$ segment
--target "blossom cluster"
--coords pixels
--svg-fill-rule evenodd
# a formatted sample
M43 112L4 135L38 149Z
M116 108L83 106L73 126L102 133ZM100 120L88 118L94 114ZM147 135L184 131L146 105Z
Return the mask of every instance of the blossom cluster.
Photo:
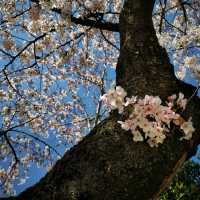
M117 86L116 89L112 89L107 92L109 93L107 93L100 97L100 98L107 106L110 112L112 110L118 109L119 113L122 113L124 109L124 99L127 95L127 94L123 88L119 86Z
M121 86L117 86L116 89L112 89L102 96L101 99L110 111L117 109L120 114L124 111L124 108L128 106L132 109L128 119L124 121L117 121L121 126L121 128L127 131L130 130L133 136L133 141L137 142L146 140L151 147L158 147L158 143L163 143L167 135L170 131L170 127L173 125L178 127L182 130L183 134L182 139L188 140L192 138L192 134L195 130L192 123L191 118L187 121L181 117L182 116L173 110L184 110L186 107L187 101L182 93L179 93L178 97L175 95L168 97L168 101L166 105L162 105L162 100L157 96L151 96L147 95L142 99L136 96L132 96L131 98L126 97L127 93Z

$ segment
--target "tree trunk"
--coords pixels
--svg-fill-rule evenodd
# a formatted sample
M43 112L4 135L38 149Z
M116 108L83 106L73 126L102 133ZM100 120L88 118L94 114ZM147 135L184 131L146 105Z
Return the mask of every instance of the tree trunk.
M113 112L110 117L102 122L87 136L78 144L69 151L58 161L50 172L37 184L24 192L14 199L25 200L82 200L86 199L103 200L139 200L156 199L159 194L167 185L177 170L188 157L195 148L199 142L199 136L200 126L198 122L200 118L200 102L196 96L189 104L184 114L185 118L192 117L196 131L191 141L179 141L179 134L180 130L172 130L170 136L157 148L152 148L144 142L137 143L133 142L131 134L121 129L117 121L126 117ZM194 88L179 81L174 77L173 67L170 63L166 51L159 44L153 26L151 14L153 9L154 1L126 0L120 18L121 50L117 70L117 85L120 85L128 91L128 95L136 95L143 96L146 94L153 95L157 95L164 99L168 96L181 91L188 97L194 92Z

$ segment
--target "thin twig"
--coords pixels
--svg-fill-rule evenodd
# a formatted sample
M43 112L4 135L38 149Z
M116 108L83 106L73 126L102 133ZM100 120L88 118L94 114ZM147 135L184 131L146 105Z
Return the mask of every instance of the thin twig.
M24 131L12 129L11 131L21 133L32 138L37 141L38 141L43 144L47 146L51 149L60 157L62 157L62 155L55 149L57 148L55 148L51 145L46 142L38 137L35 136L28 133Z
M100 30L101 34L106 42L108 43L119 51L120 49L114 44L109 40L108 40L101 29Z
M16 165L19 161L18 157L15 150L10 141L7 135L8 134L4 134L4 137L7 143L11 150L13 155L14 155L15 161L14 165Z
M198 86L195 90L194 92L189 98L187 102L187 104L197 95L199 88L200 90L200 85L198 85Z

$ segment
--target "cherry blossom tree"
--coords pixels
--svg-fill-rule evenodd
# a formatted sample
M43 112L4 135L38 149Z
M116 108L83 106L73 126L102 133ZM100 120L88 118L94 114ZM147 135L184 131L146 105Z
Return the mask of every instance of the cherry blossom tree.
M50 171L38 184L24 192L14 199L155 199L170 182L178 168L190 157L195 153L199 140L200 101L197 95L199 87L200 76L199 53L200 42L199 13L200 4L199 0L154 0L150 1L130 0L77 1L69 0L18 0L3 0L0 4L1 11L0 20L1 31L0 66L0 106L1 110L0 119L1 123L0 134L0 177L1 187L4 192L13 195L13 185L24 183L28 176L30 165L35 164ZM186 83L187 79L193 79L193 86ZM116 80L114 75L116 71Z

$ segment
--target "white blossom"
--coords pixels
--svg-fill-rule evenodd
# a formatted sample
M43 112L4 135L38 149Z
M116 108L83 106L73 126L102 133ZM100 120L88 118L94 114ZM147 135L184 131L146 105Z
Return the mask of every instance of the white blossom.
M120 113L124 111L124 107L131 106L132 112L129 116L129 118L124 121L117 121L121 126L121 128L127 131L130 131L133 136L133 141L137 142L144 141L144 138L147 139L147 143L152 147L158 147L158 144L162 144L166 138L166 133L168 133L170 128L170 124L173 123L177 126L180 126L184 133L184 135L181 139L191 140L192 134L195 130L192 124L191 119L189 121L185 121L180 115L173 110L174 106L176 106L183 110L186 108L187 103L187 99L184 98L184 94L180 92L178 96L174 94L168 97L168 101L166 106L162 105L162 101L158 96L154 96L146 95L143 99L133 96L130 98L126 98L125 103L124 101L126 94L123 88L117 85L116 90L112 89L108 91L108 93L104 94L101 98L106 105L110 110L118 109Z
M183 139L184 139L188 140L192 138L192 134L195 130L193 126L193 124L191 120L191 119L190 117L189 121L184 122L180 127L183 131L184 133Z

